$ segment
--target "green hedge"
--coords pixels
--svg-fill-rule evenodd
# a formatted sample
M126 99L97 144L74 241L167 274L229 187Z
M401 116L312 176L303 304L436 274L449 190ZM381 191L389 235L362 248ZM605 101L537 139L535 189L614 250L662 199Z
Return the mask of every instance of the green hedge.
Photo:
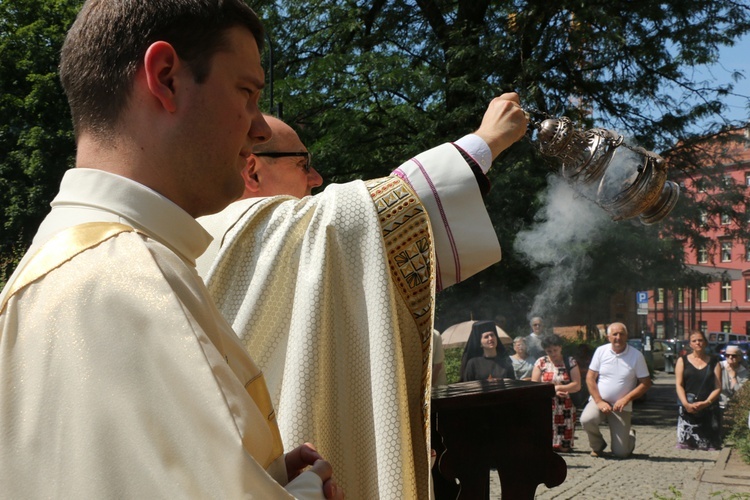
M461 358L463 353L463 348L447 348L445 352L444 364L446 373L446 380L448 384L459 382Z
M732 442L735 450L740 452L742 458L746 463L750 464L750 429L748 426L748 417L750 414L750 382L748 382L738 391L729 403L725 411L723 422L725 435L728 441Z

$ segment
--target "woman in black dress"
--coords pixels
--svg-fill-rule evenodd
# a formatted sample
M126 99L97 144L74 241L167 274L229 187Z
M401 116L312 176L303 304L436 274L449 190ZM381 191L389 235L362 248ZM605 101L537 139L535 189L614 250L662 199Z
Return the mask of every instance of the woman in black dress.
M460 381L503 379L504 378L515 379L512 363L506 350L499 340L495 323L491 321L477 321L472 326L472 330L465 348L462 359L460 375Z
M677 447L681 449L718 450L721 446L721 415L719 405L721 389L721 366L717 358L706 353L707 339L701 331L693 331L690 335L690 346L693 352L679 358L675 366L676 391L680 402L677 429Z

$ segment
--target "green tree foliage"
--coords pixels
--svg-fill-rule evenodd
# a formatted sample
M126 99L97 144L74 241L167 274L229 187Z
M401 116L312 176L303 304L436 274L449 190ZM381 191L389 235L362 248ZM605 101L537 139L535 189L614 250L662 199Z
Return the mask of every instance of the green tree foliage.
M519 91L525 107L539 111L539 115L567 116L587 128L594 126L616 129L647 150L662 151L689 143L690 132L717 133L729 124L721 120L722 98L733 88L693 79L692 67L715 61L721 46L731 44L749 31L750 17L748 3L720 0L669 0L658 2L475 0L318 0L261 0L249 2L264 18L273 51L266 51L268 73L273 73L273 86L265 92L266 103L277 111L283 103L283 118L296 126L328 182L387 175L397 163L442 141L455 139L477 127L488 100L504 91ZM29 242L65 169L71 166L74 147L68 111L57 78L57 58L64 34L81 0L0 0L0 194L4 213L0 245L0 282ZM543 221L547 176L559 170L558 165L540 158L531 140L523 140L504 154L490 173L493 188L487 200L504 255L500 263L438 296L439 317L447 322L503 314L510 320L509 331L525 330L525 317L540 286L539 276L556 264L534 263L513 248L519 234ZM612 224L595 238L572 245L569 254L596 267L596 273L582 273L557 306L560 311L581 302L596 310L608 291L658 283L682 271L680 242L695 240L701 205L684 196L670 220L656 228L628 223ZM718 212L729 207L738 218L744 217L744 192L713 197L709 209ZM687 175L699 164L684 155L678 166ZM610 319L590 317L586 324ZM660 231L674 239L658 240Z
M2 224L0 232L0 283L4 283L19 257L27 247L58 188L59 181L66 169L73 165L74 144L68 108L58 78L59 53L66 30L72 22L81 2L68 0L0 0L0 205L2 209Z
M476 127L488 100L504 91L518 91L526 108L540 111L540 117L566 115L586 128L594 126L614 129L626 135L632 144L661 152L687 140L698 126L704 134L732 125L721 118L722 98L732 91L732 86L694 80L692 67L717 61L719 47L733 44L750 28L750 7L744 2L705 0L646 2L508 0L497 2L479 0L293 1L256 3L269 29L274 53L274 108L283 103L283 118L297 125L327 180L340 181L388 174L396 162L440 142L454 139ZM438 296L439 316L448 323L501 314L511 319L511 330L523 323L540 285L539 274L551 264L534 264L513 249L517 234L537 223L548 175L559 167L539 157L530 141L521 142L504 155L490 174L494 186L487 201L503 250L503 262ZM646 287L684 275L681 243L698 238L696 217L686 223L682 216L699 212L698 204L684 196L673 218L656 228L628 222L608 225L594 240L582 242L576 251L590 261L587 269L549 315L562 314L573 302L589 304L596 310L610 290ZM737 190L741 200L716 200L714 210L726 209L726 203L739 209L745 194ZM702 165L686 160L678 164L685 173ZM672 240L659 240L660 233L672 236ZM591 317L592 322L611 319Z
M735 449L740 453L744 462L750 465L750 430L748 427L748 415L750 415L750 384L745 383L730 401L727 407L722 424L723 430L728 440L732 441Z

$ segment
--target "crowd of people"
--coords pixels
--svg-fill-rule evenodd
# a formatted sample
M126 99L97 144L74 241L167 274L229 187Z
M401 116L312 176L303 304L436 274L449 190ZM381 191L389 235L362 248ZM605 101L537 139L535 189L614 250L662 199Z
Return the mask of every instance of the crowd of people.
M543 334L543 322L539 316L531 319L532 332L527 336L518 336L512 341L513 352L509 354L500 343L493 322L476 322L462 357L461 381L503 378L549 383L555 385L555 395L552 400L553 449L566 453L573 448L575 424L578 416L589 441L592 456L600 457L608 446L601 433L600 424L606 422L610 430L611 451L615 457L624 458L632 454L636 444L636 435L631 425L633 401L643 396L651 385L651 377L643 352L627 344L628 334L625 324L613 323L607 329L608 343L597 348L588 364L586 377L583 381L576 357L562 355L563 341L557 334ZM738 345L727 345L724 362L707 351L708 341L702 331L693 331L689 337L691 352L678 359L674 370L678 401L677 447L681 449L715 450L722 446L722 415L729 401L748 379L750 373L743 362L743 352ZM543 354L534 357L529 346L537 346ZM573 401L577 393L585 397Z
M499 340L496 324L492 321L478 321L472 324L472 329L462 356L460 372L460 381L507 379L528 380L555 385L555 395L552 399L553 431L553 448L561 452L570 452L573 447L576 418L576 409L570 396L581 389L581 376L576 361L573 357L564 358L562 351L563 341L560 336L553 334L543 334L543 323L541 317L532 317L530 324L532 331L528 337L516 337L513 341L513 354L509 353Z

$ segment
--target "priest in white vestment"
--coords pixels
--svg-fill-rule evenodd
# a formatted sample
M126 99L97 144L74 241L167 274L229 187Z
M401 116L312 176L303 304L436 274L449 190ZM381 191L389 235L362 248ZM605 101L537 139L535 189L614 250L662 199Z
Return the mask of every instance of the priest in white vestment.
M329 186L318 196L250 198L232 204L221 213L198 220L215 238L197 265L219 307L265 375L286 447L312 440L335 468L337 478L351 498L427 498L429 494L429 401L434 292L470 276L500 259L500 249L479 188L494 156L523 135L526 122L514 93L493 100L478 132L418 155L382 179ZM269 153L305 151L295 134L296 142L279 145L283 151L273 151L273 141L258 147L258 162L266 161ZM256 183L246 177L246 191Z
M76 129L76 168L68 171L31 247L0 295L0 482L3 498L200 498L315 499L344 497L332 478L330 466L313 448L302 446L284 455L272 404L261 372L216 308L194 266L211 239L194 218L220 210L242 193L241 171L252 146L268 139L271 133L257 106L264 78L259 56L264 32L255 14L240 0L184 0L165 7L161 1L87 2L68 34L62 51L61 74Z

